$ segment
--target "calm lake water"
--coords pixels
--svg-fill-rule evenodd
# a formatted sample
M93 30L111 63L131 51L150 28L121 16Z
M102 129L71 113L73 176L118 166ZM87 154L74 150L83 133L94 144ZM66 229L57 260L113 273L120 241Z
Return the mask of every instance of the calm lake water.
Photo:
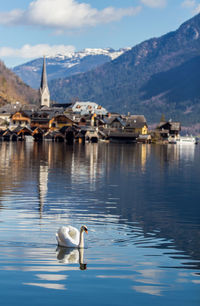
M85 305L90 306L103 305L140 305L177 305L186 306L200 305L200 150L200 146L115 144L92 144L68 146L62 143L12 143L0 142L0 298L2 305L30 305ZM59 226L70 224L79 228L83 224L87 225L89 232L85 237L86 248L82 251L57 248L55 234Z

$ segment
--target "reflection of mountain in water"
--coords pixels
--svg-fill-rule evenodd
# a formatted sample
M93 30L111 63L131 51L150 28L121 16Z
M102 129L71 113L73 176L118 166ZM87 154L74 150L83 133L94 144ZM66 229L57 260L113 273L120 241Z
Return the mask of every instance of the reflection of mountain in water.
M151 238L153 233L152 247L174 248L199 261L200 257L200 220L199 189L198 185L200 172L199 151L198 146L191 150L187 151L179 146L173 145L164 146L154 145L91 144L70 146L62 143L47 143L41 144L37 143L27 144L23 143L11 144L4 143L0 144L0 155L4 157L0 162L0 197L5 193L9 193L15 188L20 191L29 193L39 201L40 209L40 214L52 215L61 214L68 215L71 219L76 218L78 224L85 216L94 222L105 222L137 223L146 238ZM167 241L159 245L154 241L158 238L163 238ZM34 200L29 209L37 210ZM25 208L26 203L22 203L18 208Z
M199 194L198 180L200 168L198 155L195 156L194 150L183 151L181 147L177 146L152 146L151 156L148 163L145 178L140 182L139 178L136 184L131 186L132 190L127 191L128 180L122 182L120 196L123 201L123 206L119 206L117 213L124 219L130 222L137 222L143 229L144 237L149 238L150 245L155 246L155 242L152 241L156 238L162 238L166 239L162 243L157 245L157 247L170 249L174 248L185 253L186 257L188 255L193 259L200 261L200 217ZM192 163L192 169L188 163L188 160ZM200 268L200 263L197 262L198 267Z

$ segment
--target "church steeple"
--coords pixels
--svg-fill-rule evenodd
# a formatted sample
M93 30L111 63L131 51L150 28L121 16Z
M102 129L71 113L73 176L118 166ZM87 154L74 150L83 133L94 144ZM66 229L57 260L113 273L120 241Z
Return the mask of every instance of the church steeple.
M50 95L47 82L46 64L46 60L44 55L43 63L42 74L41 78L40 93L41 102L41 106L45 106L43 105L50 107Z

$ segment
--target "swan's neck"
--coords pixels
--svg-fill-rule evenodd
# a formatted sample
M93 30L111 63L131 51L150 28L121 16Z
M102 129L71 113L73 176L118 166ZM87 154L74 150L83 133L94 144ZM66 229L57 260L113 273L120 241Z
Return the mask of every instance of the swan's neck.
M79 248L84 248L84 233L81 229L80 233L80 237Z

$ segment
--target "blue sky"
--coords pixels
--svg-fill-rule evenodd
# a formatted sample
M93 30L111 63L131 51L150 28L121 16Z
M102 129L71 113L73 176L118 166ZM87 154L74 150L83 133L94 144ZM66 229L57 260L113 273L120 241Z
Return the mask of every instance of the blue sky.
M200 0L91 0L6 0L0 0L0 58L9 68L44 55L53 55L59 52L77 51L87 48L105 48L110 47L116 49L127 47L132 47L141 42L147 39L160 36L170 31L176 30L182 23L192 17L200 11Z

